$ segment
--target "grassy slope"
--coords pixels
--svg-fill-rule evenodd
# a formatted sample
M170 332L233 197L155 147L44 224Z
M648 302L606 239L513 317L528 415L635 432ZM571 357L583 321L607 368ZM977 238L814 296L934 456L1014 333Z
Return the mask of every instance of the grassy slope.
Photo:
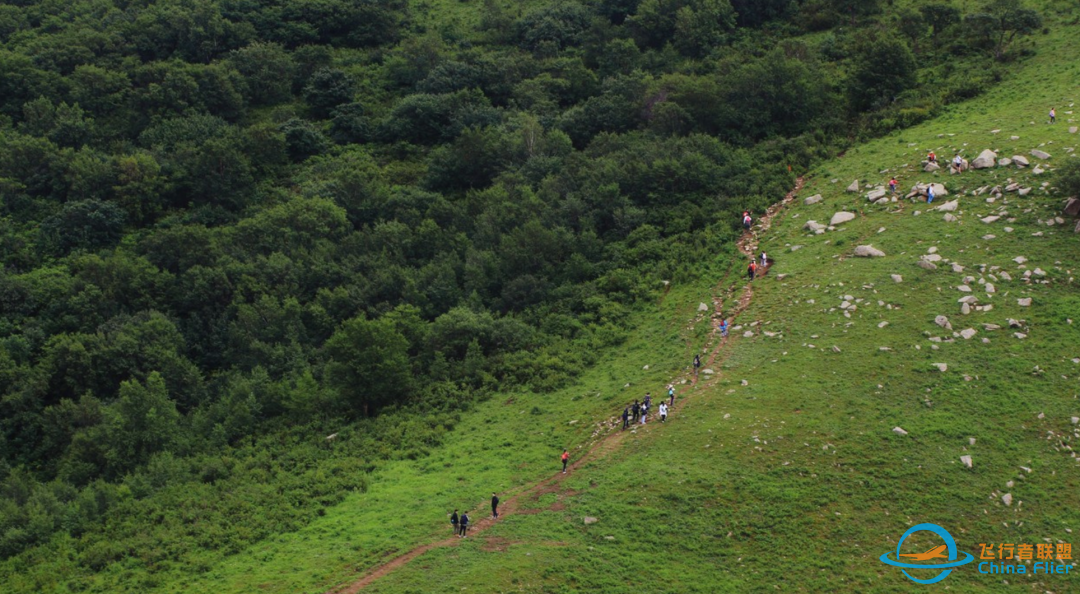
M911 524L935 521L953 532L961 549L979 555L979 542L1012 543L1075 542L1070 530L1080 530L1078 463L1064 447L1079 437L1069 417L1080 416L1080 366L1070 360L1080 355L1080 294L1073 279L1079 238L1069 228L1036 224L1060 211L1060 199L1037 190L1024 199L1011 194L993 204L964 193L1011 177L1037 187L1044 180L1027 171L993 169L956 177L924 174L914 167L929 148L948 159L956 148L973 157L984 148L1000 149L1005 157L1042 146L1059 163L1080 138L1067 132L1074 101L1080 103L1080 36L1073 26L1039 38L1039 54L1012 80L934 121L858 148L819 169L802 195L824 194L824 204L793 207L762 244L778 259L773 276L756 284L754 304L738 323L760 322L778 337L733 338L719 381L695 394L666 427L637 432L625 447L577 472L564 491L536 502L543 509L558 497L566 508L507 518L483 536L456 548L435 550L372 586L373 592L602 591L606 592L907 591L912 586L899 572L876 561ZM918 180L943 181L960 201L959 222L947 223L921 205L878 207L842 190L854 178L881 184L894 173L905 187ZM995 283L997 294L973 293L994 310L960 316L957 287L968 274ZM971 566L957 570L946 582L953 592L982 592L1007 590L1000 576L981 575ZM1017 591L1070 591L1079 577L1007 576ZM806 219L827 220L840 209L858 209L861 217L836 231L815 237L800 230ZM929 336L952 337L933 323L937 313L949 316L956 331L970 327L980 331L973 339L934 343ZM958 275L945 262L934 272L914 265L933 245L944 258L967 267ZM1006 325L1007 318L1026 319L1028 338L1020 340L1010 330L984 331L982 323ZM1025 284L1016 256L1047 272L1048 284ZM870 241L889 255L873 260L848 258L853 247ZM849 319L837 308L844 294L864 300ZM1014 221L985 224L977 220L1004 206ZM933 542L915 536L904 552L929 549ZM989 280L993 265L1009 272L1015 280ZM1058 108L1059 124L1048 127L1045 114L1052 104ZM963 468L959 456L972 455L974 468ZM1030 309L1017 306L1020 296L1035 300ZM582 516L598 516L599 523L584 527ZM999 500L1006 491L1014 495L1011 507ZM943 374L931 365L940 361L950 366ZM893 426L903 426L911 435L894 435Z

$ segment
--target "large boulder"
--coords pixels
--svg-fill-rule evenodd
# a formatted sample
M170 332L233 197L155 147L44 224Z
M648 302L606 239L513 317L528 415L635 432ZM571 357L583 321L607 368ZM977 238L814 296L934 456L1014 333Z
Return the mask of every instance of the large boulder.
M867 199L871 202L875 202L883 198L887 195L887 190L880 187L867 193Z
M1014 164L1021 168L1027 167L1029 165L1029 161L1025 156L1015 155L1011 158Z
M1037 149L1030 150L1031 155L1035 157L1043 160L1050 159L1051 155L1041 150Z
M842 211L834 214L834 215L830 221L830 226L833 226L848 222L855 219L857 217L854 213Z
M997 156L993 151L986 149L975 159L971 163L971 167L974 169L981 169L993 167L996 162Z
M823 198L821 194L819 194L812 196L805 199L804 202L805 205L811 205L816 204L822 202Z
M935 162L928 162L924 167L924 172L930 173L939 170L940 166Z
M884 252L875 248L870 245L862 245L856 247L853 253L858 257L883 257L887 255Z
M957 210L959 205L958 200L953 200L944 203L939 206L935 208L935 210L945 212L953 212Z

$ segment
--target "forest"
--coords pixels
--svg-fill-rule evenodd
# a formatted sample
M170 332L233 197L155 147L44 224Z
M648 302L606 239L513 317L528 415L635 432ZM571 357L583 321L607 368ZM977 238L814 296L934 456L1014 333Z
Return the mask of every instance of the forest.
M789 191L799 173L859 140L903 130L989 88L1032 51L1043 26L1039 13L1014 0L988 0L965 11L948 1L788 0L377 1L373 0L13 0L0 9L0 576L29 571L38 556L68 555L82 571L68 586L123 560L153 571L201 567L206 553L231 554L273 533L295 529L364 484L364 475L384 460L424 456L470 404L499 390L522 389L541 394L565 385L622 340L635 312L672 283L699 279L733 256L741 211L761 212ZM322 437L332 432L352 436L328 447Z

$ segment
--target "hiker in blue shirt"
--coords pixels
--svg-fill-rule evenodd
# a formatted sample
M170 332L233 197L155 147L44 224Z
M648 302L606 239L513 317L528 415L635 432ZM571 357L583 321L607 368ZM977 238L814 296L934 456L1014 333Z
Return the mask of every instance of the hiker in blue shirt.
M467 512L463 512L460 517L460 523L459 521L460 528L460 532L459 536L462 538L467 537L467 532L469 521L468 517Z

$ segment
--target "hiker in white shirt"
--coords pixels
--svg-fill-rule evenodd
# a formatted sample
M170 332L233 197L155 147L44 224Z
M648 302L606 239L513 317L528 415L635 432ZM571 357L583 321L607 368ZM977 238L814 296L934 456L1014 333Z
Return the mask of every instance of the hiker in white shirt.
M659 406L659 411L660 417L662 422L666 422L666 418L668 410L668 407L666 403L661 402Z

